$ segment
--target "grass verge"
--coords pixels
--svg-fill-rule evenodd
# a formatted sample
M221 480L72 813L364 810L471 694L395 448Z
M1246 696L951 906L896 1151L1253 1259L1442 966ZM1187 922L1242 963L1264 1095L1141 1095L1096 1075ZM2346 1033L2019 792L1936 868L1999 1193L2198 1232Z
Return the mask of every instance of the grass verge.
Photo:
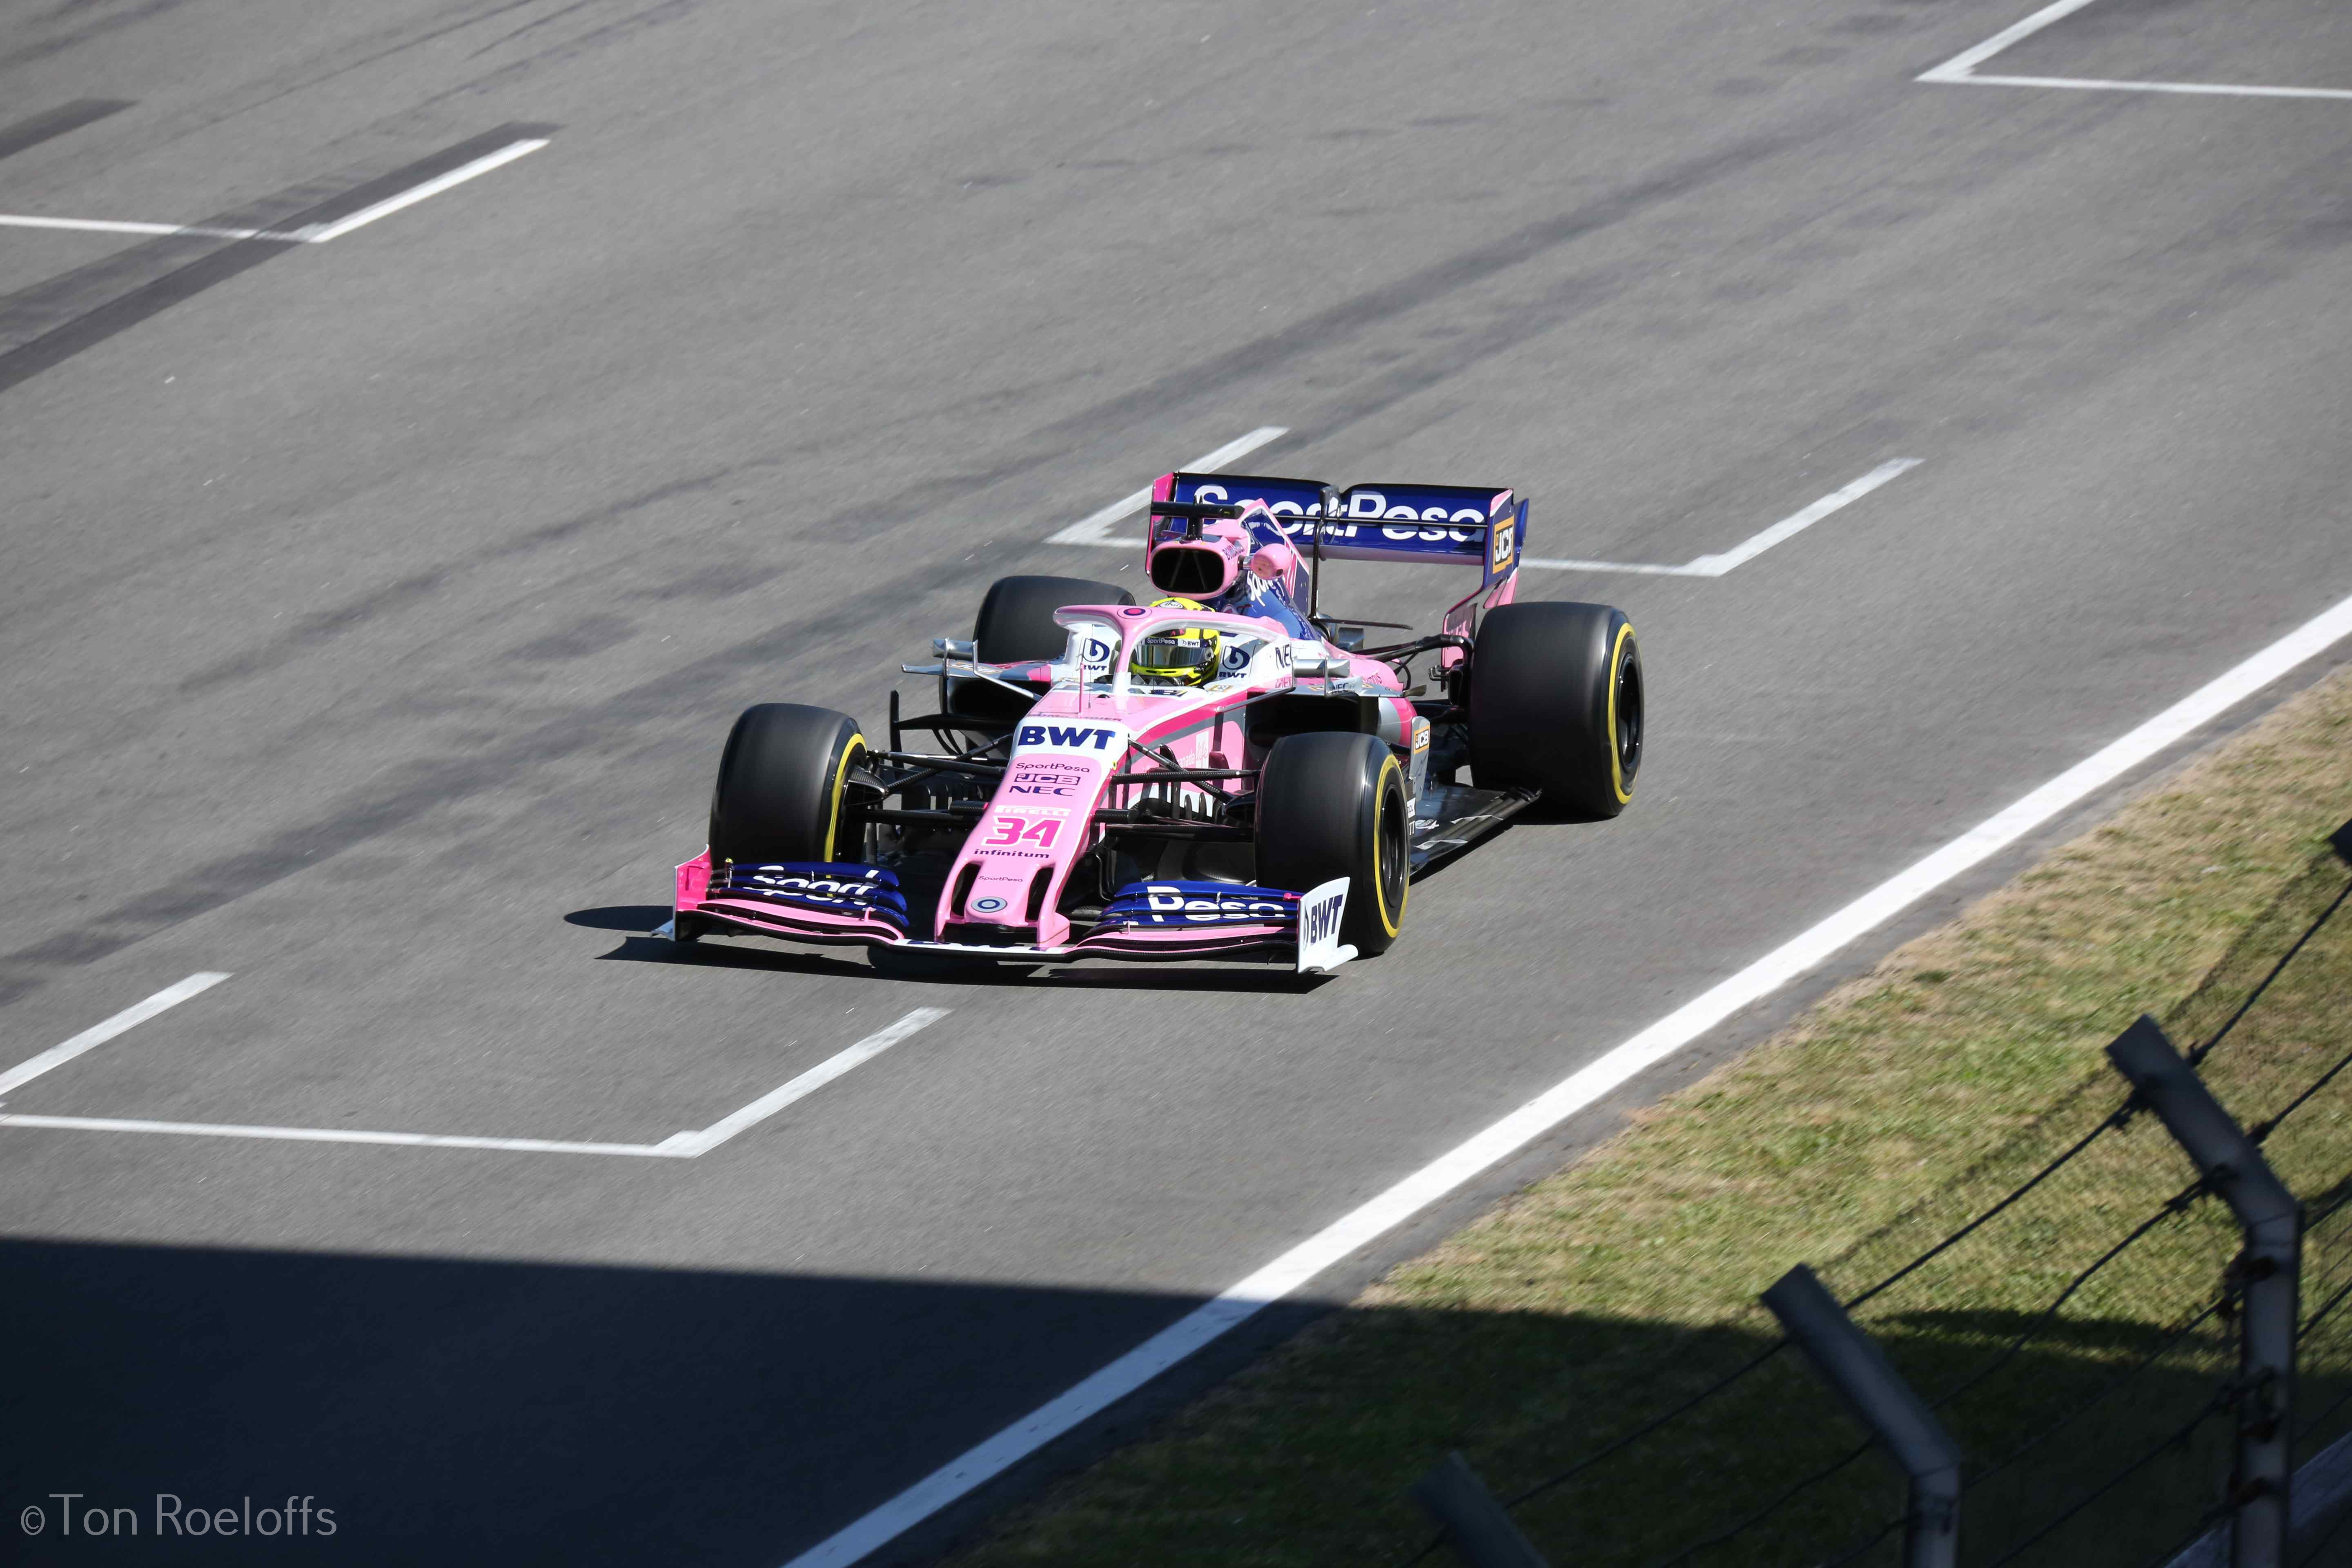
M1642 1113L1601 1150L1520 1194L1134 1445L1060 1484L953 1560L962 1568L1034 1564L1375 1564L1407 1561L1430 1537L1405 1489L1449 1449L1461 1449L1503 1496L1530 1489L1757 1356L1775 1337L1755 1295L1799 1260L1847 1297L1877 1283L2103 1123L2123 1098L2100 1048L2143 1010L2184 1045L2210 1037L2350 877L2324 840L2352 809L2352 672L2337 673L2202 756L1946 927L1906 945L1753 1052ZM2158 1560L2218 1497L2227 1437L2210 1396L2232 1358L2230 1325L2213 1310L2235 1233L2214 1203L2162 1215L2190 1170L2145 1117L2091 1143L1999 1218L1884 1290L1857 1312L1909 1379L1937 1398L1972 1458L1966 1558L2095 1564ZM1559 1564L1747 1563L1891 1561L1868 1537L1901 1508L1898 1489L1794 1356L1783 1353L1685 1415L1517 1509L1523 1528ZM2208 1059L2204 1075L2243 1122L2273 1114L2352 1047L2352 909L2325 927ZM2299 1104L2265 1149L2296 1193L2315 1203L2352 1178L2352 1071ZM2348 1305L2308 1332L2299 1411L2314 1447L2350 1424L2352 1306ZM2305 1312L2352 1281L2352 1209L2310 1237ZM1817 1475L1790 1500L1713 1547L1702 1544ZM2146 1221L2145 1235L2070 1289L2068 1283Z

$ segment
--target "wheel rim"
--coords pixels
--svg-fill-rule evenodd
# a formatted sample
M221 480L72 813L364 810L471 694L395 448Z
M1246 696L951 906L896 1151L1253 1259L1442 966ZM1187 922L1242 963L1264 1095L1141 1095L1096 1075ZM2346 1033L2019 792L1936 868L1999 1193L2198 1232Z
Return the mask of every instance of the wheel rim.
M1615 716L1615 739L1619 774L1624 784L1630 786L1640 765L1644 723L1643 682L1637 653L1629 648L1618 665L1612 705Z

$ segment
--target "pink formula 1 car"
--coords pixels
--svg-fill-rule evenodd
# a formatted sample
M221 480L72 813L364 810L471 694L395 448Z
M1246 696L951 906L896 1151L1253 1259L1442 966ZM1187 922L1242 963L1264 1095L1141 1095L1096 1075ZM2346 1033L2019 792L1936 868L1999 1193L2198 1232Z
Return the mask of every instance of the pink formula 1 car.
M677 868L671 938L754 935L872 948L878 965L912 952L1024 964L1092 958L1286 960L1304 972L1383 952L1401 934L1412 878L1535 805L1586 818L1615 816L1631 799L1643 737L1643 684L1633 629L1622 611L1594 604L1513 603L1528 507L1508 489L1449 486L1328 486L1309 480L1171 473L1153 488L1145 545L1149 579L1164 596L1143 605L1112 584L1057 577L1005 577L988 591L971 641L936 641L938 663L904 669L938 678L938 711L905 718L892 692L887 750L873 746L856 721L833 710L778 702L751 707L735 724L719 765L707 852ZM1482 576L1428 636L1366 648L1366 624L1319 613L1317 574L1326 560L1461 563Z

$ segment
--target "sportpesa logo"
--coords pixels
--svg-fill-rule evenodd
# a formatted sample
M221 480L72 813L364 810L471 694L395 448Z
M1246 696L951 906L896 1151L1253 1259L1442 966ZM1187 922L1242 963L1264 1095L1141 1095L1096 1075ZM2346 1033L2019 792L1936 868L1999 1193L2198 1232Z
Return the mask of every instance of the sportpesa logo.
M822 902L870 902L887 891L878 882L817 876L753 871L738 873L732 880L735 886L745 889L786 894Z
M1181 887L1160 884L1145 884L1145 906L1155 919L1169 919L1181 923L1213 923L1222 921L1269 922L1290 919L1293 906L1287 900L1254 894L1236 893L1202 896Z

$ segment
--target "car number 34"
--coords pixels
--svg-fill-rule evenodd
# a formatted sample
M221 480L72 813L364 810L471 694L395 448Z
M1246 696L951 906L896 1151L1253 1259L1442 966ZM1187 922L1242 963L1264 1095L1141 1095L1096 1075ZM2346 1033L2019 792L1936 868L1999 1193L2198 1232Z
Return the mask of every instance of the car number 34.
M1045 848L1052 847L1061 822L1049 818L1032 820L1015 816L999 816L992 820L990 835L983 842L986 846L1003 847L1025 841Z

